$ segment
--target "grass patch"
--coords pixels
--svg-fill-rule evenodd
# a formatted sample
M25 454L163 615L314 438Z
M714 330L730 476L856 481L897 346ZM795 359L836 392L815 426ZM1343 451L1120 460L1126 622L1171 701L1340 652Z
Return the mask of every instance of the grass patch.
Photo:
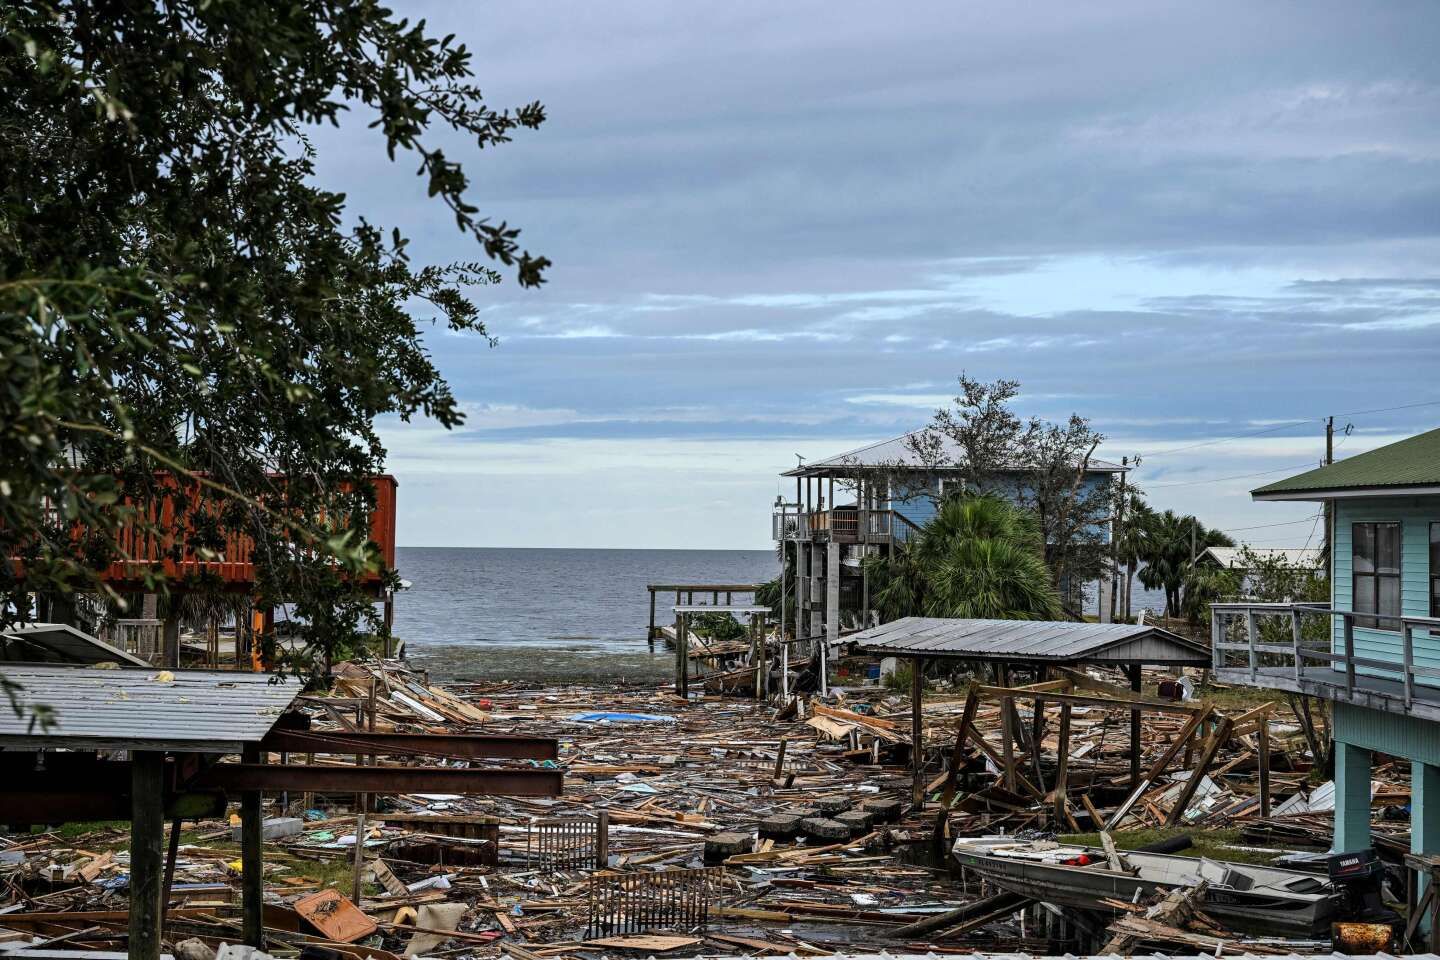
M1278 710L1284 710L1287 716L1289 710L1285 706L1285 694L1279 691L1243 686L1217 687L1207 684L1196 688L1195 699L1207 701L1225 714L1242 713L1271 701L1277 702L1277 712L1271 716L1278 716Z
M1176 855L1190 857L1207 857L1212 859L1254 864L1269 864L1275 859L1275 854L1229 849L1226 844L1243 845L1240 828L1203 829L1176 827L1172 828L1151 828L1117 831L1110 835L1119 850L1131 850L1177 836L1189 834L1194 845ZM1061 842L1097 847L1102 845L1098 832L1063 835L1056 838Z

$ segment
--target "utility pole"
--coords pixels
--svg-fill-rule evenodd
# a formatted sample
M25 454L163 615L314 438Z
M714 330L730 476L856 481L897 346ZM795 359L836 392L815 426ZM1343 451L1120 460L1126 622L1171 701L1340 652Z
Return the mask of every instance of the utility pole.
M1333 501L1327 499L1323 504L1324 522L1323 562L1326 568L1327 577L1331 574L1333 566L1331 560L1331 553L1333 545ZM1334 416L1328 416L1326 420L1326 448L1324 464L1328 466L1334 463Z
M1123 532L1124 515L1126 501L1125 497L1126 471L1122 470L1120 474L1119 487L1119 500L1116 513L1116 519L1112 529L1110 557L1111 563L1111 588L1109 602L1109 622L1116 622L1118 594L1120 585L1119 570L1119 542ZM1122 457L1122 467L1128 467L1129 457Z

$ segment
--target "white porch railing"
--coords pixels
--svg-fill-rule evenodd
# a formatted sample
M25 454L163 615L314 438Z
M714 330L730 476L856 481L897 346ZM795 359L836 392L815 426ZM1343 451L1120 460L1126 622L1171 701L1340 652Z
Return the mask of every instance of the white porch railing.
M1405 706L1413 704L1415 687L1419 678L1440 682L1440 668L1416 665L1414 643L1417 630L1434 634L1437 642L1436 654L1440 656L1440 618L1405 616L1377 618L1376 614L1332 609L1328 603L1237 603L1211 604L1212 665L1215 670L1244 670L1253 684L1261 679L1262 660L1292 669L1297 684L1303 679L1328 683L1353 695L1356 688L1357 670L1372 670L1396 679L1402 684ZM1386 631L1397 634L1401 643L1401 663L1356 655L1355 632L1358 620L1363 629L1378 619L1396 627ZM1278 619L1289 622L1288 643L1263 640L1264 624ZM1319 645L1305 635L1306 618L1323 618L1328 624ZM1330 678L1305 670L1308 662L1329 663L1333 674L1343 674L1343 681L1331 682ZM1227 654L1244 653L1244 665L1238 668L1229 662ZM1245 624L1238 643L1235 638L1237 620ZM1340 619L1338 650L1334 620Z

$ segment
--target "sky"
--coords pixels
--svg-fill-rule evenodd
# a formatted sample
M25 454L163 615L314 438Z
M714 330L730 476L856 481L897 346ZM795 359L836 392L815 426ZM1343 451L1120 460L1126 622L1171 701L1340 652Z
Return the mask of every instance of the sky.
M1021 381L1018 411L1057 420L1078 412L1107 436L1103 456L1141 458L1132 478L1158 507L1182 510L1259 547L1318 544L1314 504L1251 503L1247 490L1319 463L1325 416L1335 416L1341 458L1440 424L1440 57L1440 8L1431 3L918 2L892 6L837 2L393 3L396 11L468 44L487 100L497 108L542 100L547 123L483 153L454 135L435 140L467 167L481 211L522 229L521 245L555 261L540 291L508 282L471 291L497 344L444 330L416 311L429 348L469 414L464 428L384 422L390 469L400 480L399 543L417 546L768 548L770 506L799 455L811 460L921 427L953 395L957 375ZM351 213L408 234L416 261L443 263L477 256L403 156L392 163L360 110L338 129L315 130L319 183L347 192Z

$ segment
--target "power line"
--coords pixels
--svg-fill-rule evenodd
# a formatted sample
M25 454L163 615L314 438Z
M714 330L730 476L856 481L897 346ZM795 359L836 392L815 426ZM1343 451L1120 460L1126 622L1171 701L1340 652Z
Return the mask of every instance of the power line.
M1171 454L1252 437L1265 435L1304 424L1324 421L1326 417L1307 417L1288 421L1259 430L1229 437L1213 439L1163 450L1148 454L1144 454L1142 458L1152 458L1158 456L1167 456ZM1428 406L1440 405L1440 398L1386 407L1332 414L1337 417L1349 417L1411 409Z
M1221 531L1227 533L1248 531L1248 530L1268 528L1298 524L1313 521L1324 514L1319 513L1301 519L1291 521L1238 528L1226 528Z
M1187 486L1222 482L1231 480L1251 478L1300 469L1313 466L1312 461L1300 464L1244 474L1198 480L1155 483L1146 484L1149 488Z

